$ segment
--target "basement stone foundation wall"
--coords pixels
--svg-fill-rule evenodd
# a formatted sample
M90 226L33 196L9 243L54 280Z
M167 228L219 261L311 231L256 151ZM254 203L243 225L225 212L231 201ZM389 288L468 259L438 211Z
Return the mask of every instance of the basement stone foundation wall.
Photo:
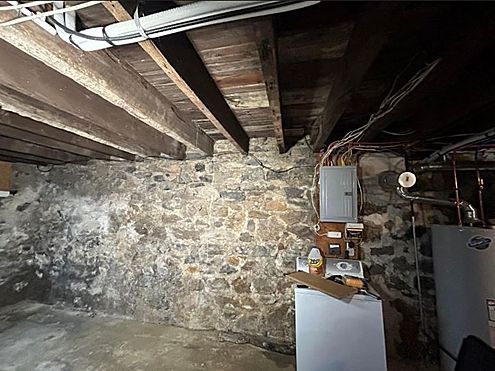
M275 172L262 168L254 157L242 155L226 142L218 142L214 157L177 161L153 159L133 163L92 161L87 165L68 165L43 173L32 166L16 166L14 183L18 190L17 195L1 201L0 216L4 233L0 245L17 271L30 272L51 280L50 300L64 302L89 311L99 310L149 322L168 323L195 329L214 329L226 332L244 334L235 341L248 341L285 351L292 351L294 340L294 313L292 284L283 274L294 271L296 257L305 254L313 239L311 227L314 223L310 195L315 157L304 142L293 147L288 154L278 155L276 143L273 139L253 139L251 143L251 152L267 166L284 172Z
M295 269L295 258L306 254L314 239L311 227L315 222L310 196L315 157L305 143L298 143L288 154L278 155L274 139L252 139L251 152L268 167L289 171L275 172L263 168L254 157L242 155L226 142L217 142L215 156L208 158L194 157L182 162L151 158L142 162L91 162L87 165L69 165L41 173L35 166L17 165L13 181L18 194L0 201L0 248L2 271L0 290L18 291L18 301L26 296L49 302L60 302L85 310L123 315L137 320L172 324L195 329L217 329L230 341L248 342L285 352L294 352L294 311L292 283L283 276ZM364 244L364 260L369 267L373 285L384 298L385 324L390 357L418 358L425 347L420 334L409 204L399 199L394 190L386 191L380 187L378 174L390 170L400 172L405 165L400 157L372 155L362 157L360 174L365 192L363 210L366 232ZM433 300L431 250L427 228L418 228L421 247L421 278L426 290L425 304L431 329L435 326Z
M415 205L414 213L416 220L416 228L420 282L422 290L425 325L425 331L421 331L416 265L413 239L412 214L410 203L396 195L396 185L387 186L381 181L382 175L392 172L399 174L405 170L404 159L395 155L367 154L360 158L359 175L364 193L361 213L365 227L365 235L363 243L363 260L368 267L372 285L383 299L387 349L389 356L405 359L422 360L427 364L438 361L438 351L435 340L437 336L432 252L431 247L431 224L448 224L449 218L442 210L425 205Z

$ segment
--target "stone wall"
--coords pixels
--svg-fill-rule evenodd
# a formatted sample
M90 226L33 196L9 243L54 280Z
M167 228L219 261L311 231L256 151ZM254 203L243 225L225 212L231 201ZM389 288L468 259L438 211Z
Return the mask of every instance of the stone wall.
M293 271L295 257L305 255L314 238L310 228L315 222L310 201L314 156L304 143L297 144L288 154L278 156L275 140L257 139L251 143L253 154L267 166L288 171L275 172L262 167L254 157L241 155L226 142L219 142L213 158L194 158L183 162L158 159L132 163L91 161L89 165L69 165L42 172L31 166L16 166L14 182L18 194L0 202L1 248L3 273L0 283L0 290L16 292L18 298L35 296L40 300L65 303L89 311L104 311L145 321L174 324L195 329L215 329L231 334L229 340L246 341L284 351L293 351L294 333L293 291L284 274ZM420 332L410 205L397 197L394 190L384 190L379 184L379 175L385 171L402 172L404 160L395 156L367 155L361 159L360 175L364 192L362 213L365 225L364 261L368 264L373 285L384 298L385 322L389 355L419 359L429 348L433 359L437 354ZM420 274L424 292L428 335L435 337L434 294L429 226L433 222L446 222L447 218L439 210L416 208L417 228L420 252Z
M159 159L133 163L92 161L87 165L68 165L43 173L32 166L17 166L14 184L18 189L18 194L1 202L0 215L5 231L11 231L1 241L1 246L8 250L22 271L33 272L52 281L50 300L64 302L86 310L97 310L129 316L138 320L172 324L197 329L215 329L231 333L241 333L254 343L277 344L282 346L281 350L291 350L294 341L293 320L293 295L291 284L283 274L293 271L296 257L305 254L313 238L310 227L315 223L309 198L315 157L304 143L295 146L288 154L278 155L275 140L258 139L251 142L252 153L267 166L284 172L275 172L262 167L253 156L244 156L224 142L218 143L214 157L191 159L183 162ZM33 286L31 282L23 281L21 291Z
M406 359L421 359L428 362L436 362L438 355L435 343L436 333L435 295L433 276L433 266L431 248L431 224L437 223L441 224L448 223L449 219L443 211L424 205L415 205L414 213L416 220L416 229L418 249L419 273L423 296L423 307L425 315L425 329L421 332L421 327L413 237L411 204L396 194L395 184L388 188L383 186L380 181L381 174L392 172L398 174L405 170L404 158L395 155L367 154L360 159L359 173L364 191L364 199L362 213L365 226L365 236L363 244L363 259L369 269L372 284L384 300L384 313L388 355Z
M31 241L42 239L38 210L39 203L38 199L43 186L37 179L33 187L25 185L15 197L0 198L0 306L12 304L27 298L43 301L48 299L50 287L50 281L36 267L34 263L35 249ZM19 180L16 172L14 181Z

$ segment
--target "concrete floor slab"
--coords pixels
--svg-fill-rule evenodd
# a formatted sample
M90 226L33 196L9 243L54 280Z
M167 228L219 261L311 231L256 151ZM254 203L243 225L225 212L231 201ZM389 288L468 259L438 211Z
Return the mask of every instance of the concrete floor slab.
M182 371L197 370L294 370L295 357L271 352L246 344L236 344L222 341L214 331L193 331L171 326L143 323L126 319L104 316L91 317L86 313L56 308L52 306L30 302L21 302L0 309L0 370L44 370L48 371L91 370L178 370Z

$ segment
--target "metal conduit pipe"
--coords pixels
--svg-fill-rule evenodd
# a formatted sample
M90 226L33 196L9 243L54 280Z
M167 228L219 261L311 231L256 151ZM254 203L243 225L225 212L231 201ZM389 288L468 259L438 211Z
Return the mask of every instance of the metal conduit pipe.
M397 194L402 198L415 202L424 203L441 206L456 207L457 205L456 200L448 200L440 199L429 197L422 196L416 193L409 193L403 186L397 186ZM468 224L475 224L480 222L477 214L477 210L468 202L464 200L460 200L459 205L463 212L464 218L464 222Z
M478 170L483 171L491 171L495 170L495 162L480 162L478 167L475 162L462 162L457 164L456 171L474 171ZM452 164L421 164L412 166L412 171L416 173L428 172L433 171L453 171L453 167Z
M436 151L426 158L419 162L424 164L433 162L437 160L446 154L466 146L484 141L493 137L495 137L495 127L475 135L469 137L461 141L454 144L448 145L437 151Z

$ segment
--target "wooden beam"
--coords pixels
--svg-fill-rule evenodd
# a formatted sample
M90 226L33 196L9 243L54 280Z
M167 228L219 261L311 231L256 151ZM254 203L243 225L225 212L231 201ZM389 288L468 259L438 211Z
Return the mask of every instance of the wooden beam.
M12 167L10 163L2 162L0 159L0 193L10 192L11 188L12 168Z
M341 67L337 73L331 89L323 112L315 121L311 135L311 143L316 152L323 147L330 134L346 109L353 93L359 86L366 73L386 43L393 28L397 21L393 13L395 5L387 3L373 6L373 9L358 19L353 29Z
M412 110L418 113L410 117L408 121L412 123L407 129L414 128L416 133L404 138L408 141L423 141L434 136L448 135L461 126L465 126L464 132L476 132L481 130L477 126L480 114L495 103L495 72L493 68L495 59L488 45L488 56L484 53L467 73L463 70L464 81L456 81L454 88L429 97L428 102L432 102L428 106ZM491 120L494 110L484 115ZM473 115L477 118L472 120Z
M16 162L31 164L38 165L59 164L63 164L63 162L41 158L32 155L24 154L19 153L0 149L0 161L4 161L13 163Z
M18 153L31 155L49 160L55 160L59 162L84 162L89 159L86 157L70 154L62 151L41 146L36 144L30 143L15 139L0 136L0 149Z
M286 152L286 147L282 119L279 87L278 80L277 45L271 18L267 18L254 23L254 28L257 39L260 61L262 69L269 103L272 115L275 135L280 153Z
M179 141L185 142L209 155L213 154L213 140L181 113L156 89L125 63L118 60L105 51L83 52L57 37L52 36L32 22L26 22L13 26L0 28L0 38L24 52L114 105L121 108L136 118L159 131ZM16 12L4 11L0 13L0 21L5 21L16 16Z
M440 120L445 123L453 121L461 115L473 109L477 109L485 104L485 98L490 100L494 98L489 94L484 94L484 90L479 85L473 86L469 77L467 84L471 86L463 88L457 84L451 84L464 70L469 63L477 58L487 46L494 42L495 24L491 19L488 24L480 25L462 37L454 40L440 56L440 60L436 67L431 71L419 85L399 102L392 111L378 119L366 132L362 139L364 141L372 141L385 129L393 123L403 121L414 114L428 95L430 100L434 99L434 92L439 95L439 103L447 96L451 96L451 104L441 110L437 107L428 108L420 121L414 120L415 126L422 126L425 130L429 128ZM489 72L492 67L486 66ZM471 92L467 93L469 88Z
M185 33L180 33L151 40L146 40L139 43L142 49L151 57L167 76L210 121L215 127L243 153L247 153L249 149L249 138L206 68L203 62ZM117 1L111 1L103 4L116 20L120 22L132 19L127 10ZM155 6L161 6L156 2Z
M55 127L72 132L98 142L115 147L121 150L142 156L159 156L163 154L178 159L183 159L185 155L185 146L161 132L143 123L119 108L114 106L105 100L89 91L73 81L5 42L0 39L0 47L2 51L0 55L0 104L4 110L15 112L19 114Z
M96 142L70 132L56 128L17 114L0 109L0 123L7 126L45 137L55 139L61 143L65 143L100 154L108 155L111 158L120 158L128 160L134 160L135 156L130 153L118 150L118 149Z
M36 144L50 148L59 150L77 155L98 159L106 160L110 160L110 156L92 151L62 142L60 142L54 139L45 137L5 125L0 124L0 135L2 136L20 140L30 143Z

